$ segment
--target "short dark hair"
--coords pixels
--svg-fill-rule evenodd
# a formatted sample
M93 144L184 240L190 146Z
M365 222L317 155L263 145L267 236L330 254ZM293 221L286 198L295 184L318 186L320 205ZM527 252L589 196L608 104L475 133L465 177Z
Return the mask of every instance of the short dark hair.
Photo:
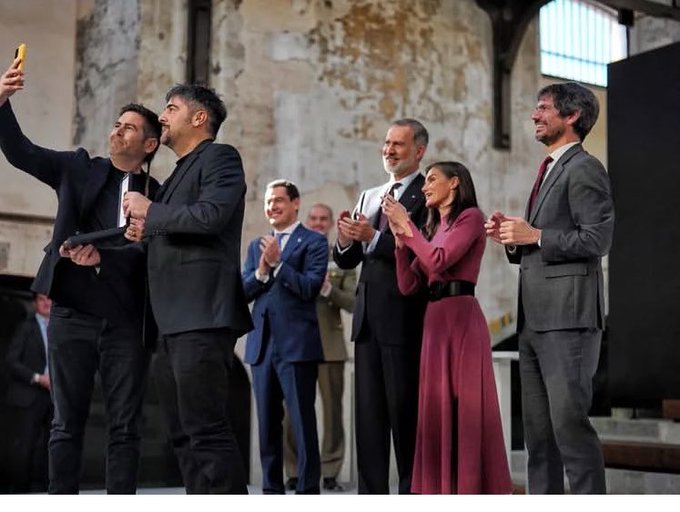
M165 98L167 103L172 97L178 96L182 98L194 108L199 107L206 110L208 114L210 131L214 138L227 117L227 110L224 103L213 89L200 84L177 84L168 91Z
M277 179L267 184L266 189L269 189L279 187L285 187L287 195L291 201L300 198L300 194L298 189L296 185L292 182L288 180L284 179Z
M550 96L561 117L565 117L571 115L576 112L580 113L579 117L573 126L575 132L581 141L584 141L586 137L591 130L597 120L599 113L599 103L596 97L592 91L584 86L576 82L568 82L564 83L551 84L541 89L537 96L538 100L546 96Z
M158 114L140 104L134 103L130 103L120 108L119 117L128 112L133 112L139 114L144 120L143 128L145 138L156 138L159 142L154 150L146 155L143 162L150 163L153 159L160 146L160 140L162 129Z
M408 118L405 118L394 121L391 126L406 126L410 127L413 133L414 143L417 145L421 145L427 147L429 140L429 136L428 132L422 123L414 119Z
M435 167L449 179L454 177L458 177L459 183L454 201L448 214L446 219L447 227L450 227L456 219L465 209L478 206L474 184L470 172L462 163L453 161L445 161L432 163L425 169L425 174ZM441 222L439 211L437 208L428 208L428 217L423 231L427 239L431 240Z

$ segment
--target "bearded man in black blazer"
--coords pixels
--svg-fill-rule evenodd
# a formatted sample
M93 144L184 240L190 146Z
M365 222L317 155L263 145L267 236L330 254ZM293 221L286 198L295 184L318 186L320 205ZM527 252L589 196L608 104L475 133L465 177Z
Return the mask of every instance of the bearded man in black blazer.
M492 240L505 246L509 262L520 265L517 321L523 421L528 457L527 467L528 493L549 494L563 493L565 468L572 494L606 493L605 474L602 451L598 437L588 418L592 397L592 380L598 364L604 319L604 291L601 258L608 253L612 242L614 219L614 210L608 175L600 162L584 150L581 144L597 120L599 109L597 98L590 90L574 82L548 85L537 94L538 103L532 115L536 139L546 146L548 155L541 166L526 208L525 217L511 217L495 211L486 223L487 234Z
M334 261L344 270L363 264L357 289L352 328L352 339L355 343L356 422L359 494L389 494L390 434L393 439L399 479L399 494L410 493L417 416L418 379L422 329L426 299L423 295L402 296L397 287L394 238L385 219L381 220L380 206L385 193L391 193L405 206L415 224L421 228L426 218L425 200L421 189L425 180L418 170L428 142L428 132L421 123L410 118L395 121L387 132L382 151L384 169L391 176L388 183L362 192L352 216L346 211L341 213L338 222L338 239L333 251Z
M159 184L142 171L144 161L149 164L159 146L160 128L156 114L140 105L132 104L124 106L109 136L109 158L92 157L82 148L72 151L56 151L35 145L21 131L8 98L24 86L24 74L19 68L20 60L16 59L0 79L0 148L11 164L53 188L57 194L58 206L52 237L32 287L34 291L48 295L53 301L48 331L48 358L54 414L49 444L49 493L78 493L84 433L96 372L100 374L108 422L108 442L106 468L106 488L108 493L135 493L137 484L141 434L141 414L149 357L143 338L144 324L145 273L144 256L121 236L102 243L111 250L101 251L90 244L66 249L62 242L78 232L85 233L125 226L121 208L122 194L127 190L146 190L152 196Z
M166 106L159 119L163 127L161 142L171 148L179 158L175 169L162 186L154 203L138 193L127 193L124 203L125 212L132 217L126 236L132 240L144 240L146 244L151 305L161 334L155 368L160 400L166 415L166 421L188 493L247 493L245 470L227 414L228 382L237 338L253 327L240 275L240 245L245 203L246 184L240 156L233 146L213 142L226 114L226 107L212 89L196 85L177 85L166 94Z

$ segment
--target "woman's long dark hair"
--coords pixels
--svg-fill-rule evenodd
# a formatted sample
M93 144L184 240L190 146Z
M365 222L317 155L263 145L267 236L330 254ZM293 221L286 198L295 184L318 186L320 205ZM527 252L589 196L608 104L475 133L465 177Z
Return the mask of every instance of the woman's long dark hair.
M446 177L450 179L457 176L459 180L459 185L456 190L455 197L446 219L447 228L451 226L461 212L468 208L478 206L474 185L469 170L462 164L458 162L448 161L444 162L437 162L428 166L425 171L426 176L431 169L436 168ZM441 221L438 208L428 208L428 217L423 232L427 239L431 240L438 228Z

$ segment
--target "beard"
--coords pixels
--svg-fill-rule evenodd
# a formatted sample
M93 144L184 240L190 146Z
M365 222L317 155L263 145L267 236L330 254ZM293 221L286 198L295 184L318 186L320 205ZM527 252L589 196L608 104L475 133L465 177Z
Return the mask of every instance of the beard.
M546 146L550 146L561 138L564 134L565 130L562 128L556 128L550 131L544 126L545 131L541 134L536 134L535 136L536 140L542 143Z
M417 164L415 156L411 155L409 158L398 161L396 164L390 164L386 158L383 158L383 165L385 172L394 175L399 175L403 174Z

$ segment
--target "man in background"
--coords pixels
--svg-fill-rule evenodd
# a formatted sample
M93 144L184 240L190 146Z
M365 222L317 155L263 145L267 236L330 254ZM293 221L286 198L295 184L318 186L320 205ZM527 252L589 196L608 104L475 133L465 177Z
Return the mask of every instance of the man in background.
M10 379L8 389L7 400L11 413L9 419L12 424L12 436L9 441L10 474L12 481L11 491L17 493L46 492L48 484L48 443L50 426L53 414L50 392L50 382L47 361L47 328L52 301L45 294L34 294L34 313L17 328L7 351L6 358Z
M356 273L354 269L346 270L340 269L331 259L316 305L323 352L323 362L319 363L318 372L318 385L322 405L323 431L320 454L321 460L322 489L329 491L340 492L344 490L337 480L345 456L345 435L343 421L344 368L347 357L341 313L341 309L351 314L353 309L356 285ZM284 426L284 460L288 480L286 484L287 490L294 490L297 484L297 464L295 440L291 429L289 416L286 414ZM327 204L317 203L309 209L306 222L308 228L318 232L327 238L334 222L332 209Z

